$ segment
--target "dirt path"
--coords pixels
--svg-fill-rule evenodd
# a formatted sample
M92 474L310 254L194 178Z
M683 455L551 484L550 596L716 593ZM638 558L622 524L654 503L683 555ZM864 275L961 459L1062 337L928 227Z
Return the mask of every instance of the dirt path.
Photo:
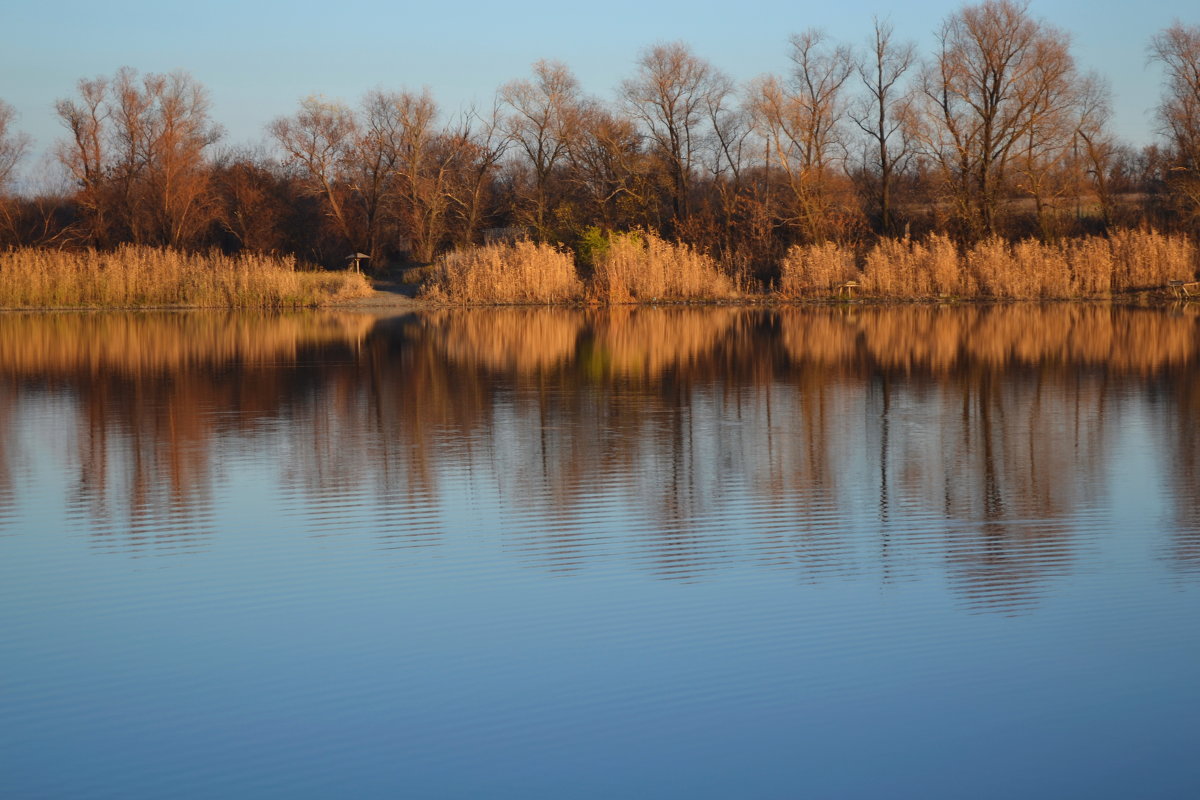
M417 310L425 306L416 296L416 289L414 285L401 283L390 276L371 279L374 289L373 295L350 300L337 304L337 308L367 311L377 313L381 312L400 313Z

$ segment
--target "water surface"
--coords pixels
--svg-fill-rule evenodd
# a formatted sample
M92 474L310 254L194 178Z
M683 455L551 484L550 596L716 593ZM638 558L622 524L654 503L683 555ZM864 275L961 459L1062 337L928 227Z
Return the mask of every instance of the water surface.
M379 320L355 314L0 314L0 795L8 797L314 796L497 797L1014 797L1188 797L1200 795L1197 725L1200 706L1200 329L1194 312L1074 305L953 308L545 310L442 312Z

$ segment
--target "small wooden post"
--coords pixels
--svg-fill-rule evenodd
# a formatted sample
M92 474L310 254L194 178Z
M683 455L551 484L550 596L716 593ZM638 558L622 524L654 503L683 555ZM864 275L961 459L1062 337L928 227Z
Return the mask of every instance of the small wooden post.
M1200 281L1193 281L1171 280L1169 285L1176 297L1182 299L1193 297L1193 290L1200 290Z
M355 272L361 272L360 265L361 261L370 259L369 255L360 252L356 252L346 257L345 261L350 262L348 266L352 267Z

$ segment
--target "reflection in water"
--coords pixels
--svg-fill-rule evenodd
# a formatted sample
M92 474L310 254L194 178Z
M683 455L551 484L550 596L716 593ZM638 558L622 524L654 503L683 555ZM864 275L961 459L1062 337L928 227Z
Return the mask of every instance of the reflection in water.
M1071 570L1120 470L1112 454L1131 434L1151 443L1175 507L1166 554L1185 574L1200 571L1200 513L1197 498L1200 404L1197 318L1179 313L1079 305L1023 306L779 310L643 308L585 312L550 309L442 312L385 320L347 314L32 314L0 315L0 533L15 512L14 478L31 458L31 418L70 424L57 435L70 478L65 503L98 548L165 554L209 546L215 491L230 464L254 462L273 469L301 530L321 536L342 533L353 518L380 549L438 546L448 536L445 509L486 495L496 506L507 552L524 564L566 573L617 562L662 578L698 580L720 569L787 569L806 582L872 573L885 583L942 570L961 600L972 607L1019 611Z

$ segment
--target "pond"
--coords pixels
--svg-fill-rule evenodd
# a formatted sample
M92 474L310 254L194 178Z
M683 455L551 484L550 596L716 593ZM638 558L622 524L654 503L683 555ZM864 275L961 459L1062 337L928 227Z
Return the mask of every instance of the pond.
M1074 305L432 311L388 318L337 312L274 315L191 313L0 314L0 795L7 797L1090 797L1200 796L1200 680L1200 324L1194 310Z

